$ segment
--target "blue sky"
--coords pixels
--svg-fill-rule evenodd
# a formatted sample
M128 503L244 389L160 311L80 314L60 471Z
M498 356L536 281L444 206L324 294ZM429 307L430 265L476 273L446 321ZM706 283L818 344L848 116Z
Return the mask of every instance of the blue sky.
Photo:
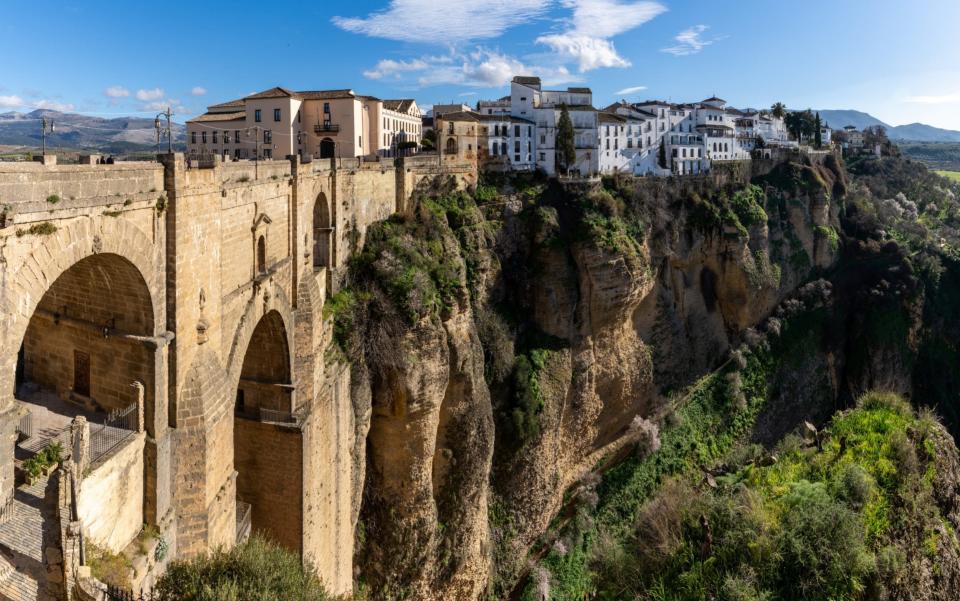
M764 107L779 99L792 108L859 108L895 125L919 121L960 131L960 3L956 0L814 0L658 1L618 0L489 0L458 4L425 0L179 2L4 0L0 30L6 52L0 64L0 111L46 107L101 114L151 114L171 103L181 120L203 111L205 106L278 85L296 89L348 88L384 98L415 97L421 105L499 97L512 73L539 74L551 86L588 85L595 91L595 105L603 106L621 97L694 101L716 94L741 107Z

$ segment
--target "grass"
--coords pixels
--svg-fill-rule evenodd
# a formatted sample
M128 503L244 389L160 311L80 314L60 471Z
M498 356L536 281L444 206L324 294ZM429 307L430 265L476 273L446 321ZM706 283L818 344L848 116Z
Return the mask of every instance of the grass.
M954 181L960 182L960 171L938 170L934 172L941 176L945 177Z

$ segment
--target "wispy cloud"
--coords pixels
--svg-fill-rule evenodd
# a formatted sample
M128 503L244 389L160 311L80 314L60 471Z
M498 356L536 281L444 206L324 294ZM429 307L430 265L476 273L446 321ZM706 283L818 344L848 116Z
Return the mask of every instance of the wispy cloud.
M622 89L616 92L616 95L621 96L627 96L632 95L647 89L647 86L635 86Z
M704 39L702 36L710 27L702 24L694 26L682 31L675 36L676 45L662 49L662 51L677 56L685 56L698 53L708 46L713 44L719 38L709 39Z
M42 99L31 104L35 109L43 109L62 112L67 112L75 110L75 105L70 103L63 103L56 101Z
M390 59L385 59L378 62L374 68L363 72L364 76L370 79L377 80L392 77L398 77L403 73L413 72L426 70L429 66L427 62L423 59L417 59L409 61L398 61Z
M369 36L401 41L442 45L466 41L495 38L514 26L540 17L551 4L550 0L487 0L483 2L465 3L438 10L435 0L391 0L389 6L384 10L373 12L364 17L333 16L333 23L344 30Z
M461 93L457 96L462 97L467 97L476 96L479 94L476 92L463 92L465 93Z
M139 89L136 93L136 98L141 101L150 101L157 100L164 97L164 90L159 88L155 88L151 90Z
M196 96L202 96L206 94L207 93L207 89L203 87L199 86L194 86L191 91L191 95Z
M0 96L0 108L18 108L24 106L25 104L22 98L18 96L14 95L9 95L7 96Z
M667 10L661 3L652 1L624 2L617 0L562 0L563 6L573 9L573 14L567 21L567 29L560 33L539 36L535 42L548 46L562 58L576 63L581 73L603 67L629 67L631 63L619 54L610 38L631 30L651 20Z
M909 103L926 104L949 104L960 103L960 92L954 93L939 95L923 95L909 96L904 100Z
M130 91L122 86L116 85L106 88L104 91L104 95L110 98L119 98L126 97L130 96Z

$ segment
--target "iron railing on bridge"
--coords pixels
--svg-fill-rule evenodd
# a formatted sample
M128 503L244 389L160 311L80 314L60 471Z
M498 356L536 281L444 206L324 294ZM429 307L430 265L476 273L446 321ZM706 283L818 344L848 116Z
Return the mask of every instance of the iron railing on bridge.
M109 413L103 424L90 424L89 462L91 465L113 450L137 431L139 418L137 402L136 402L123 409L114 410Z
M16 428L17 433L22 437L21 440L25 440L34 436L33 416L31 412L27 411L20 419Z

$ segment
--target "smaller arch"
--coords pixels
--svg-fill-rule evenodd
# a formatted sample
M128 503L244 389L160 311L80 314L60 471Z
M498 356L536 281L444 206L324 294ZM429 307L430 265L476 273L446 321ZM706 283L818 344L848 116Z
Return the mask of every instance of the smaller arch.
M331 266L332 262L330 243L332 233L329 205L326 195L322 191L316 198L313 211L313 264L315 268Z
M266 274L266 247L265 236L261 235L257 241L257 258L256 263L258 274Z
M456 139L451 137L452 138L448 138L445 147L445 153L449 155L453 155L458 153L458 148Z

